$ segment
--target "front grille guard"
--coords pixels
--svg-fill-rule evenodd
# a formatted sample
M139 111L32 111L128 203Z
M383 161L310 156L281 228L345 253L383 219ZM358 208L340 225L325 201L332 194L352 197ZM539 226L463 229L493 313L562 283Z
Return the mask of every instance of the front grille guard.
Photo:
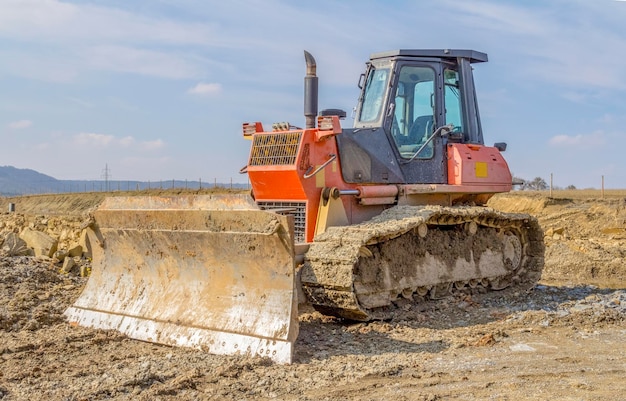
M306 237L306 202L279 202L281 201L274 202L260 201L256 204L263 210L268 210L283 215L292 215L294 218L294 225L295 243L305 243Z

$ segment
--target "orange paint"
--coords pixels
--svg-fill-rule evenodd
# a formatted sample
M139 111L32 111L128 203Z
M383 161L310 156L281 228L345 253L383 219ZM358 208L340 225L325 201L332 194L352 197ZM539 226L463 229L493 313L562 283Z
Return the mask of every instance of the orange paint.
M448 149L448 184L464 187L468 187L468 192L474 192L477 187L485 186L485 191L489 191L494 186L508 186L510 191L512 178L508 165L500 153L496 148L471 144L465 144L453 143L447 145Z

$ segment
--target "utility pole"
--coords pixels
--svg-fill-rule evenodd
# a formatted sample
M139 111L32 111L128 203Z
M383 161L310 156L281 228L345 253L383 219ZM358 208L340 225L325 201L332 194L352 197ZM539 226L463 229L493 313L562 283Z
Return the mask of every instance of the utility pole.
M109 192L109 187L110 171L108 167L108 164L105 164L105 169L104 169L101 177L104 178L105 182L105 191Z

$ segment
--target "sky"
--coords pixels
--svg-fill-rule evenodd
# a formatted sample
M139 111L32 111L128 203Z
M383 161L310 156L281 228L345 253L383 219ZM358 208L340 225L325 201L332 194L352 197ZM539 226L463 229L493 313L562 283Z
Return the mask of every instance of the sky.
M606 0L393 0L297 1L277 0L90 0L0 0L0 164L35 170L59 179L101 180L106 165L109 179L154 181L178 179L246 183L248 176L238 174L247 161L250 143L242 138L241 123L261 120L268 129L273 122L285 121L303 127L303 77L305 73L304 49L316 57L321 108L342 108L349 113L342 126L352 127L351 114L359 96L357 82L371 53L396 49L444 48L471 49L489 54L489 62L475 65L474 71L485 143L508 142L504 155L514 176L529 180L540 177L561 187L600 188L603 176L605 188L626 188L626 1Z

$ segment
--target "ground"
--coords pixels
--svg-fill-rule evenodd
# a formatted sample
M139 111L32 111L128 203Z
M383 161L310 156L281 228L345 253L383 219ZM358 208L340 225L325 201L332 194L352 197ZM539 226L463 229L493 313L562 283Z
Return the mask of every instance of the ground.
M59 265L45 258L21 257L0 257L0 400L49 400L187 400L204 399L227 400L257 399L304 400L368 400L507 399L616 400L626 395L626 260L626 202L623 195L601 198L597 194L568 196L516 194L497 196L489 206L506 211L530 213L537 216L546 234L546 264L541 282L529 292L519 293L508 290L484 294L457 294L442 300L400 308L391 321L356 324L322 316L306 307L300 314L300 333L295 348L295 364L277 365L263 359L211 355L195 350L169 347L132 340L116 333L68 326L61 312L77 298L87 278L59 273ZM97 198L70 202L69 210L88 209ZM35 206L17 202L18 212ZM46 204L40 197L32 203Z

